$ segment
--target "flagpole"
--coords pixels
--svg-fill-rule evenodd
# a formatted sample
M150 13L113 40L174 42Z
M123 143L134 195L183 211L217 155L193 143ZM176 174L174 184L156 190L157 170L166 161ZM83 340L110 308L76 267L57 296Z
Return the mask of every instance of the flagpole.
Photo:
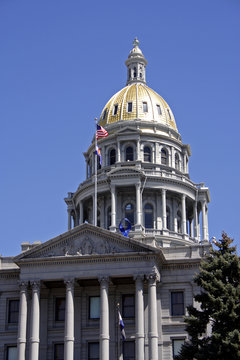
M95 182L94 199L94 225L97 226L97 151L96 153L97 147L97 118L95 118L95 176Z

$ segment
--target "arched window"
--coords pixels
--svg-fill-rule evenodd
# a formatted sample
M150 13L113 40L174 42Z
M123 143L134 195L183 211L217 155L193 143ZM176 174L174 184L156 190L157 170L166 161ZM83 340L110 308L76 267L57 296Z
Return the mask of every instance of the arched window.
M153 206L149 203L144 206L144 216L145 224L145 228L151 228L152 230L153 226Z
M107 209L107 229L109 229L111 225L111 207L110 205Z
M91 177L92 173L92 167L91 160L88 160L87 167L87 176L88 178Z
M115 149L111 149L109 153L109 165L111 165L115 164L116 160L116 151Z
M125 218L126 218L130 221L133 226L134 224L134 208L133 204L129 203L125 206Z
M101 169L100 158L101 157L97 156L97 170Z
M167 224L167 229L170 230L170 210L168 206L166 210L167 219L167 223L166 226Z
M181 212L179 211L177 211L177 232L180 233L182 232L182 219Z
M132 146L128 146L126 149L125 154L126 161L133 161L133 148Z
M176 152L175 157L175 169L180 170L180 161L179 156Z
M137 70L135 66L134 68L134 78L138 77L137 76Z
M128 75L130 80L131 78L131 69L129 69L129 74Z
M168 165L168 155L166 149L163 148L161 151L161 164L166 165Z
M151 148L149 146L145 146L144 149L144 161L146 162L150 162L152 161L151 156Z
M105 120L107 112L107 107L104 111L103 115L102 120Z

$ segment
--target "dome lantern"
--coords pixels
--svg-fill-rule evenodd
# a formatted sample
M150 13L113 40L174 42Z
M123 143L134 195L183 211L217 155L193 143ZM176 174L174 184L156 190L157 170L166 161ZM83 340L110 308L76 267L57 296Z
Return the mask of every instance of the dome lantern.
M125 63L127 67L127 85L138 82L146 84L146 70L147 61L144 56L140 48L139 47L139 42L137 38L135 38L133 42L133 48L130 52L128 58Z

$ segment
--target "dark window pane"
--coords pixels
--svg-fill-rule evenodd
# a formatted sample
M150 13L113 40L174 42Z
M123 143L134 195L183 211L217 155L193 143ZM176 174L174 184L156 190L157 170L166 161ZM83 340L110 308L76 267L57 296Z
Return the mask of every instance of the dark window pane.
M9 300L8 307L8 323L10 323L14 324L18 323L19 305L19 300Z
M88 360L99 360L99 343L97 342L93 343L88 343Z
M134 78L138 77L137 76L137 71L135 66L134 68Z
M17 346L8 346L7 349L7 360L17 360Z
M134 295L123 295L122 300L122 313L124 318L134 318L135 316L135 299Z
M145 228L153 228L153 208L151 204L146 204L144 208L145 225Z
M151 162L151 151L150 147L146 146L144 148L144 161L147 162Z
M89 318L92 319L99 319L100 317L100 297L98 296L93 296L89 297Z
M172 315L175 316L179 316L184 315L184 294L181 290L180 292L172 292L171 295L171 301Z
M115 106L114 104L113 115L116 115L118 110L118 104L116 104Z
M55 307L55 321L64 321L65 319L65 298L56 298Z
M104 111L102 120L105 120L107 112L107 107Z
M131 112L132 112L132 102L128 102L128 110L126 111Z
M161 164L166 165L167 165L167 153L165 149L162 149L161 152Z
M111 165L115 164L116 160L116 151L117 150L113 149L111 151L110 149L109 158L109 164Z
M123 343L123 360L135 360L135 342L133 341L128 341Z
M157 109L158 116L159 115L163 114L161 113L161 109L160 105L156 105Z
M178 355L180 352L181 348L184 343L184 339L175 339L173 340L172 341L173 353L173 357Z
M134 208L132 204L130 203L126 205L125 208L125 218L127 218L133 226L134 222ZM125 226L126 228L128 224L127 223L123 225Z
M133 148L130 146L129 145L126 149L126 161L133 161Z
M148 106L147 102L143 102L143 112L148 112Z
M170 120L171 120L171 114L169 110L170 109L167 109Z
M54 360L64 360L64 344L60 343L62 344L55 344L54 347Z

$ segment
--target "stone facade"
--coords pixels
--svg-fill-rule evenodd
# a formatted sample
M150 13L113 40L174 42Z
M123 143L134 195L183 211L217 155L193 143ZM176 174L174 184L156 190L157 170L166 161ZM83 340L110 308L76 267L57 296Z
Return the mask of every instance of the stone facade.
M80 184L75 193L69 193L65 200L68 212L68 231L44 243L22 244L22 253L15 257L0 259L0 360L76 359L127 360L170 360L187 337L183 320L187 304L192 304L195 287L192 276L198 271L199 261L209 249L207 205L210 200L208 188L202 183L194 184L189 177L188 163L191 153L190 146L182 144L171 109L161 97L146 86L145 68L147 63L135 39L133 48L126 63L128 68L127 87L112 97L104 108L99 122L109 133L108 137L98 139L98 145L102 154L102 164L97 163L94 140L84 155L86 160L86 180ZM128 218L132 225L129 237L122 236L118 223L124 224L123 218ZM119 312L122 316L125 326L126 339L123 340L119 324ZM94 190L97 180L97 196Z

